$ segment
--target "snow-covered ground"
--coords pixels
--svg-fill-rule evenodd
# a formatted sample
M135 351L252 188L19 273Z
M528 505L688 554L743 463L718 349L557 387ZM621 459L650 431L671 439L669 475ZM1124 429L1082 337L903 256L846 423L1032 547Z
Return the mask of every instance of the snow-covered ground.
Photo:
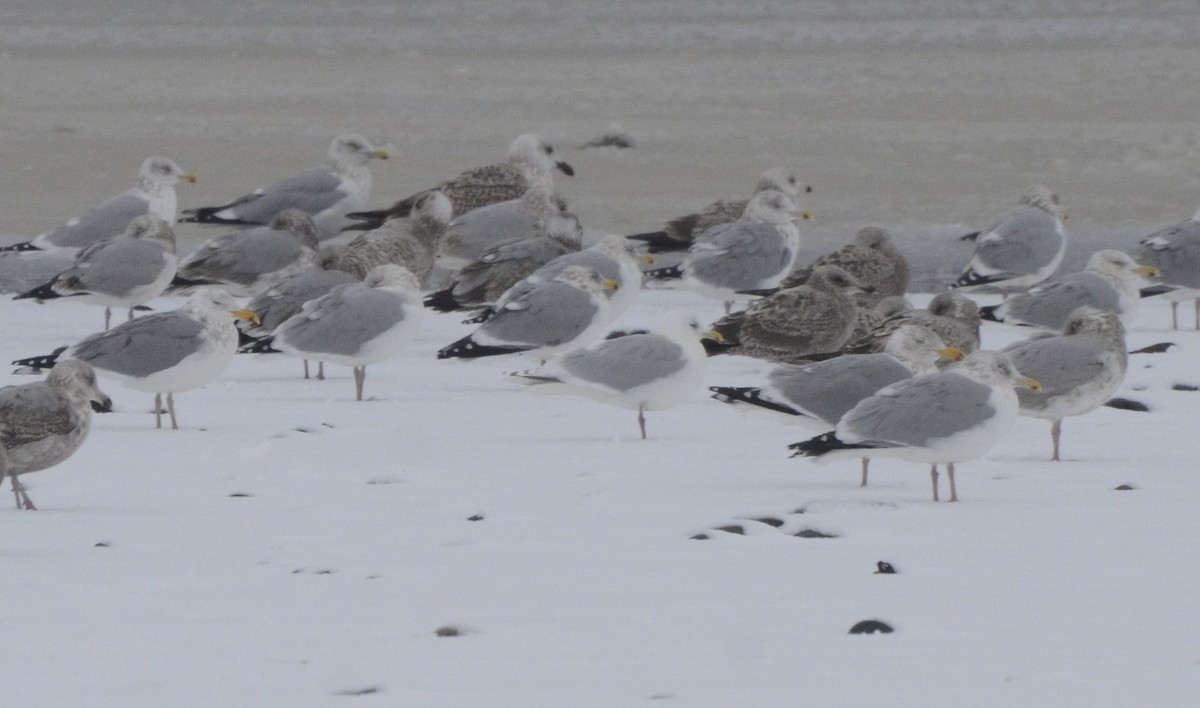
M1064 423L1063 463L1049 463L1049 424L1024 417L986 458L959 466L960 503L933 503L926 468L899 461L875 460L870 488L859 489L857 461L821 465L788 457L786 445L809 435L785 419L743 414L698 392L684 406L648 415L650 440L639 440L634 413L574 398L536 395L504 378L529 363L510 359L439 362L433 352L470 330L458 317L429 313L418 341L401 358L368 368L365 402L355 403L349 370L331 366L328 381L302 380L298 361L238 357L219 381L176 398L182 431L154 430L150 396L101 380L117 412L99 417L84 448L58 468L23 477L38 512L19 512L0 494L0 593L6 600L0 654L0 703L6 705L304 706L356 703L393 706L626 706L658 701L673 705L1184 705L1200 687L1196 600L1199 478L1189 437L1200 409L1200 393L1171 390L1174 384L1200 384L1195 364L1200 334L1170 331L1166 304L1145 303L1129 335L1131 348L1167 339L1179 344L1164 355L1134 355L1123 394L1149 404L1150 414L1104 409ZM41 353L94 331L102 320L98 307L0 300L0 361ZM646 290L617 326L651 325L669 307L715 318L720 306L681 292ZM753 384L764 365L745 358L712 358L706 384ZM849 635L852 624L874 618L894 626L892 634ZM999 346L1020 333L989 324L984 345ZM896 566L896 575L874 574L880 559ZM5 372L0 384L28 382ZM797 537L808 529L833 538Z

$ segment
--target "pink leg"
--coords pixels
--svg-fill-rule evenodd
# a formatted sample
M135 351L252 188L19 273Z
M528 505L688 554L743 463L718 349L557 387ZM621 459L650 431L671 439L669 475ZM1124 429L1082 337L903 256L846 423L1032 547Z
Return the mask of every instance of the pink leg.
M953 463L947 463L947 471L949 482L950 495L949 500L951 502L957 502L958 500L956 491L955 476L955 468Z
M869 458L865 457L861 459L861 478L860 487L868 487L868 476Z
M303 359L303 377L306 381L310 378L309 363L307 359Z
M173 393L168 392L166 399L168 412L171 422L172 430L178 430L173 400Z
M645 422L644 411L642 407L639 407L638 414L638 421L641 434L641 439L647 439Z
M355 382L356 394L356 401L362 401L363 399L362 395L364 380L365 382L365 366L360 367L353 367L353 377Z
M1170 303L1172 318L1172 330L1178 330L1177 313L1178 302L1172 300Z
M1059 452L1059 447L1061 432L1061 419L1053 421L1051 429L1051 433L1053 446L1053 453L1051 461L1060 461Z
M939 500L938 487L938 480L939 476L936 463L930 467L930 475L932 486L932 495L933 501L937 502Z
M1200 331L1200 298L1194 299L1194 326L1196 330Z
M161 429L162 397L162 393L156 393L154 403L154 407L156 419L156 429Z

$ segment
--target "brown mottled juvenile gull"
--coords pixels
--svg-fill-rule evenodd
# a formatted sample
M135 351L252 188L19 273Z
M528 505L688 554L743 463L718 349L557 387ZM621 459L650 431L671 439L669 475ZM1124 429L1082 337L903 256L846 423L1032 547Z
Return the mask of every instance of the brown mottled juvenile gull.
M312 216L321 240L335 237L348 222L345 215L365 207L370 195L372 179L366 162L371 159L389 159L387 150L376 148L364 137L354 134L345 134L334 138L329 146L326 163L319 167L276 181L222 205L183 211L185 216L181 221L207 224L266 225L281 211L291 208L298 209Z
M1173 329L1178 329L1177 308L1180 301L1190 299L1194 301L1194 328L1200 331L1200 209L1192 217L1156 232L1139 241L1141 246L1135 257L1138 262L1155 267L1159 272L1160 283L1178 288L1162 296L1171 303Z
M451 204L445 195L436 190L422 194L409 217L389 219L378 228L359 235L344 245L326 246L317 257L320 267L346 271L363 280L370 270L385 263L391 263L405 267L425 286L433 269L439 242L446 230L451 218Z
M1062 418L1086 414L1101 406L1113 396L1124 380L1128 361L1124 328L1116 313L1084 305L1072 313L1060 335L1042 334L1028 340L1011 345L1004 350L1021 372L1034 378L1042 384L1038 391L1018 391L1021 414L1051 421L1052 461L1058 461Z
M1021 374L1005 353L983 350L969 354L960 366L941 372L905 379L882 389L856 405L842 417L834 430L805 441L788 445L794 456L814 457L821 461L850 457L896 457L914 462L929 464L934 501L938 500L938 464L946 465L950 489L949 501L957 501L954 464L978 458L987 453L1012 426L1018 415L1019 404L1015 386L1036 390L1040 385L1037 381Z
M1153 267L1139 264L1126 253L1112 248L1095 252L1088 260L1085 270L1052 278L1022 293L1011 296L1000 304L981 308L980 313L983 319L1012 324L1028 325L1056 331L1062 330L1072 313L1079 307L1087 305L1115 313L1124 321L1130 321L1139 303L1142 279L1155 276L1159 272Z
M699 389L706 371L706 354L699 342L700 332L695 322L682 312L668 312L654 332L636 333L601 341L590 346L565 353L537 371L514 374L515 379L539 392L573 394L599 402L637 411L641 438L646 439L645 412L667 409L680 405Z
M1058 196L1043 185L1033 185L1025 190L1018 205L1005 211L984 229L964 237L974 239L976 248L968 264L951 287L972 290L984 288L998 289L1003 293L1019 292L1048 278L1058 267L1065 253L1066 239Z
M557 169L570 177L574 174L573 168L565 162L556 159L553 146L537 134L525 134L515 138L510 145L507 158L504 162L472 169L443 182L433 189L443 192L453 204L453 216L457 217L482 206L517 199L536 184L553 188L553 170ZM396 202L385 210L359 212L348 215L362 223L349 227L356 229L375 229L389 218L408 216L423 191Z
M210 239L180 262L172 290L183 290L200 285L213 285L223 288L236 297L254 297L291 275L311 268L315 260L318 242L315 224L307 213L299 209L286 209L273 216L268 226L260 226Z
M53 368L61 360L75 359L89 363L99 375L122 381L126 387L155 394L156 427L161 428L162 393L167 393L166 402L173 429L178 429L172 394L198 388L212 381L225 370L235 351L238 337L233 318L254 317L253 313L238 309L235 301L225 291L213 288L202 288L192 295L184 306L172 311L151 314L122 324L104 332L92 335L69 347L63 347L52 354L13 361L16 365L35 370Z
M568 211L549 217L544 233L500 244L489 249L477 260L463 267L456 273L450 286L432 294L425 299L425 306L444 312L481 308L491 305L508 289L557 257L580 251L583 234L577 217Z
M712 329L722 335L723 341L711 344L706 339L706 346L712 354L729 353L775 361L804 358L816 354L838 351L846 342L856 323L859 308L854 296L864 288L856 279L838 266L827 265L818 267L806 283L754 301L746 310L728 315L715 323Z
M862 353L883 351L888 338L903 324L913 323L925 326L938 335L948 345L969 353L979 349L980 339L979 332L981 321L978 305L971 299L957 292L944 292L933 297L925 309L902 310L890 317L881 321L876 328L857 339L851 340L841 349L842 353Z
M596 270L580 266L570 266L553 279L543 282L521 281L497 306L495 313L470 334L438 351L438 358L472 358L510 354L523 354L544 360L557 353L583 346L600 336L610 320L608 299L604 296L604 290L618 287L616 281L604 279Z
M832 429L843 416L859 402L888 385L913 376L938 372L938 362L960 361L965 355L959 350L946 347L939 337L927 329L916 325L904 325L890 338L884 352L840 356L829 360L801 365L782 364L772 367L767 374L767 383L760 387L739 387L719 386L709 387L715 399L735 405L746 405L793 416L804 427L817 431ZM863 457L861 486L867 486L869 458Z
M387 263L374 267L363 281L337 286L326 294L304 304L299 312L278 326L272 335L240 351L247 353L281 352L297 358L320 360L352 367L357 401L361 401L367 366L392 358L402 352L416 336L423 311L418 283L414 275L402 266Z
M162 157L149 157L141 165L138 175L138 185L124 193L97 205L63 225L41 234L30 241L3 247L0 251L18 251L67 249L73 252L124 233L133 219L143 215L153 215L171 224L175 223L177 199L174 187L179 181L196 182L195 176L185 172L172 160Z
M80 361L67 361L54 368L42 382L0 388L0 484L9 477L18 509L36 510L19 479L20 475L47 469L67 459L79 449L90 431L92 411L111 412L113 403L97 386L95 373L89 365Z
M888 297L905 296L909 281L909 268L906 257L893 245L889 232L879 227L867 225L856 234L855 241L819 258L810 265L791 274L779 285L781 289L799 285L806 281L814 268L823 265L837 265L874 291L859 295L859 304L865 307L871 307L878 301Z
M18 295L14 299L34 298L40 302L64 298L105 307L105 330L110 327L111 307L129 308L129 319L133 318L133 308L148 302L163 293L175 275L178 261L174 231L164 220L152 215L143 215L132 220L124 234L97 243L78 252L72 265L38 287Z
M630 235L628 239L644 243L649 253L672 252L686 252L695 237L712 227L732 222L741 218L750 198L728 198L711 203L697 212L672 219L659 231ZM812 191L810 187L801 183L794 173L783 168L771 168L763 172L751 195L768 190L774 190L782 192L798 203L800 193Z

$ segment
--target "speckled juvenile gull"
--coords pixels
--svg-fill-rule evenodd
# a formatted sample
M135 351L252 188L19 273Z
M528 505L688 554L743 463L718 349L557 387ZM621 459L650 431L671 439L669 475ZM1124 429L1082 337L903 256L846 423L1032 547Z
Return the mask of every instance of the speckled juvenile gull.
M373 268L363 281L337 286L326 294L303 304L301 311L277 327L273 335L241 351L248 353L276 351L298 358L319 360L352 367L357 401L361 401L367 366L394 357L403 351L416 336L423 311L417 278L400 265L385 263Z
M985 455L1012 426L1018 415L1018 398L1014 387L1039 388L1038 382L1019 373L1005 353L984 350L969 354L960 366L949 370L902 380L861 401L842 417L835 430L789 446L796 456L814 457L821 461L850 457L893 457L931 465L930 472L934 501L938 500L938 464L946 465L950 488L949 501L957 501L954 464Z
M307 213L298 209L286 209L273 216L268 226L256 227L210 239L180 262L172 290L185 289L199 285L213 285L223 288L236 297L254 297L291 275L309 269L315 261L318 242L315 224Z
M112 410L111 399L98 388L94 371L85 362L69 361L55 367L42 382L0 388L0 483L9 477L18 509L36 510L19 479L21 475L46 469L64 461L77 451L89 434L93 409L105 413Z
M951 287L965 289L995 288L1005 293L1021 291L1046 279L1057 269L1064 255L1066 244L1062 213L1057 195L1043 185L1033 185L1025 190L1018 205L1005 211L982 231L966 236L975 239L976 248L966 267Z
M85 361L101 376L119 380L130 389L155 393L156 427L161 428L162 393L167 393L166 402L173 429L178 429L172 394L202 387L221 374L232 359L238 339L234 318L254 317L252 313L239 309L229 293L213 288L203 288L195 293L184 306L172 311L152 314L124 323L104 332L91 335L74 345L60 349L52 354L13 361L16 365L36 370L52 368L61 360L73 359Z
M652 279L682 278L684 285L701 295L727 302L750 299L746 292L774 288L791 272L800 244L800 234L793 220L799 216L794 203L786 194L775 190L767 190L758 193L750 200L742 217L733 222L713 227L696 236L680 266L649 271L646 275Z
M387 263L403 266L415 276L422 287L426 285L434 265L439 242L446 230L451 217L451 204L445 195L436 190L422 195L408 218L396 218L385 221L379 228L360 234L344 245L326 246L318 256L318 263L322 268L346 271L361 280L375 267Z
M450 286L432 294L425 299L425 306L444 312L473 309L489 306L511 287L557 257L580 250L583 235L581 225L573 213L565 212L549 218L544 234L501 244L488 250L477 260L460 269Z
M850 340L841 351L845 353L865 353L884 351L888 338L902 325L912 323L924 326L936 333L948 345L969 353L979 349L981 317L978 305L971 299L957 292L944 292L933 297L925 309L901 310L896 314L881 321L876 328L857 339Z
M510 145L505 162L472 169L443 182L433 189L444 193L453 204L453 216L457 217L480 207L519 198L537 184L553 189L553 170L558 169L570 177L575 172L570 165L555 158L554 146L536 134L524 134L514 139ZM407 216L421 196L431 190L426 190L401 200L385 210L358 212L349 216L361 222L351 227L355 229L373 229L381 225L386 219Z
M713 202L697 212L670 220L658 231L629 235L629 239L645 243L648 253L677 252L687 251L695 237L712 227L733 222L742 216L750 198L728 198ZM783 168L771 168L762 173L751 195L768 190L774 190L782 192L798 203L800 193L812 191L810 187L800 182L794 173Z
M547 185L535 185L517 199L482 206L453 219L440 240L437 255L437 265L452 271L456 271L479 259L490 249L501 244L544 234L552 217L564 213L567 204Z
M1018 391L1021 414L1051 421L1052 461L1058 461L1062 418L1086 414L1101 406L1115 394L1124 380L1128 362L1124 327L1115 313L1084 305L1072 313L1060 335L1045 334L1011 345L1004 350L1021 372L1041 382L1040 391Z
M780 285L780 289L798 286L807 281L815 267L825 265L837 265L872 290L860 294L858 300L860 306L870 307L884 298L906 295L909 281L909 266L906 258L893 244L889 233L880 227L866 226L857 233L855 241L819 258L810 265L791 274Z
M847 355L805 365L784 364L773 367L767 372L767 383L761 387L740 387L718 386L710 387L715 399L735 405L743 404L792 416L806 428L821 431L835 427L840 419L859 402L888 385L913 376L938 372L938 362L960 361L964 355L960 350L946 347L940 338L926 328L915 325L904 325L890 338L885 352ZM867 486L869 458L863 457L861 486Z
M816 354L839 351L855 328L859 309L854 296L864 289L860 282L838 266L826 265L817 268L805 284L753 301L746 310L728 315L714 324L712 329L722 335L723 342L711 344L706 340L706 346L712 354L729 353L775 361L804 358Z
M143 215L153 215L171 224L175 223L177 198L173 186L180 181L196 182L195 176L185 172L172 160L162 157L148 157L139 169L137 186L120 195L97 205L63 225L41 234L30 241L16 244L0 249L0 251L16 251L66 249L74 252L103 240L115 237L125 232L133 219Z
M523 281L498 304L495 314L470 334L438 351L438 358L472 358L516 353L546 359L555 354L585 345L600 336L610 320L608 299L603 291L617 287L616 281L605 280L595 269L572 265L550 281L542 282Z
M1142 279L1155 276L1158 272L1155 268L1138 264L1132 257L1121 251L1108 249L1094 253L1087 262L1085 270L1049 279L1026 292L1010 296L1001 304L981 308L980 313L983 319L1000 322L1034 326L1060 332L1076 308L1087 305L1115 313L1124 321L1131 321L1139 302Z
M1194 327L1200 331L1200 209L1191 218L1158 231L1140 241L1140 247L1135 256L1138 262L1158 268L1161 283L1179 288L1163 296L1171 303L1173 329L1178 329L1177 310L1178 302L1189 299L1194 301Z
M328 150L326 164L267 185L222 205L183 211L185 216L181 221L209 224L266 225L281 211L291 208L298 209L312 216L322 240L335 237L348 222L345 215L363 208L369 199L372 180L366 161L374 158L388 159L388 151L373 147L367 139L359 135L347 134L334 138Z
M73 264L39 286L19 295L15 299L34 298L40 302L69 297L75 301L105 306L105 330L110 327L111 307L129 308L129 319L133 319L133 309L161 295L175 275L178 262L174 232L166 222L156 216L144 215L134 219L123 234L95 244L78 252Z
M655 331L628 335L606 340L561 355L540 370L512 375L520 382L531 386L539 392L573 394L603 403L637 411L641 438L646 439L645 412L673 408L690 398L703 382L706 368L706 355L699 341L699 329L692 319L680 312L669 312Z

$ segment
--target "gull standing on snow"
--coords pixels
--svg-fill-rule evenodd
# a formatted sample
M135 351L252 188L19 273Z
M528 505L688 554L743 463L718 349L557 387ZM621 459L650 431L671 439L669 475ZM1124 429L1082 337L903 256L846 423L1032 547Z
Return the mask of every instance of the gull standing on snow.
M405 267L425 286L434 267L438 245L451 219L452 208L448 198L439 191L432 191L422 194L409 217L389 219L376 229L360 234L344 245L325 246L318 256L318 263L321 268L341 270L354 275L361 280L374 268L385 263L391 263Z
M1138 262L1158 268L1162 284L1179 288L1164 295L1171 305L1173 329L1178 329L1177 308L1180 301L1190 299L1194 300L1194 327L1200 331L1200 209L1191 218L1163 229L1141 240L1141 247L1135 256Z
M271 218L269 225L256 227L211 239L181 261L172 289L184 290L199 285L213 285L223 288L236 297L255 297L287 277L313 267L318 245L318 237L314 221L306 212L293 208L283 210Z
M861 401L889 385L913 376L937 373L939 362L961 361L965 355L961 350L945 346L940 337L924 327L910 323L903 326L889 339L884 353L852 354L804 365L783 364L771 368L767 375L767 384L762 387L709 387L715 399L735 405L746 405L794 416L801 425L817 433L835 427L844 415ZM862 487L867 486L869 457L862 459Z
M1021 414L1052 421L1051 433L1053 446L1052 461L1058 461L1062 418L1083 415L1101 406L1113 396L1124 380L1128 362L1124 328L1116 313L1084 305L1075 310L1068 319L1061 335L1042 334L1028 340L1011 345L1004 350L1021 372L1041 382L1040 390L1018 392Z
M1074 311L1079 307L1087 305L1115 313L1125 322L1131 319L1139 302L1141 279L1156 276L1159 272L1153 267L1138 264L1129 254L1108 248L1094 253L1087 262L1085 270L1050 279L1024 293L1013 295L1000 304L981 308L980 313L983 319L1004 323L1029 325L1060 332Z
M373 147L367 139L359 135L347 134L334 138L328 150L326 164L270 184L222 205L188 210L181 221L208 224L267 225L281 210L296 208L312 216L321 240L335 237L347 222L346 214L363 208L369 200L372 178L366 162L371 159L388 159L389 152Z
M148 302L163 293L175 275L178 262L174 232L166 221L151 215L143 215L132 220L123 234L97 243L80 251L71 267L59 273L43 285L18 295L14 299L34 298L41 301L70 297L85 303L105 306L105 329L109 329L112 307L129 308L129 319L133 319L134 308Z
M775 288L791 272L800 244L800 234L793 220L801 216L790 197L776 190L768 190L758 193L750 200L742 217L731 223L712 227L695 238L680 266L648 271L647 276L653 279L682 278L684 285L703 296L725 301L727 312L732 301L749 299L745 292Z
M162 157L148 157L139 169L137 186L122 194L97 205L63 225L42 234L29 241L1 248L0 251L20 251L66 249L73 252L125 233L132 220L143 215L155 216L170 224L175 224L177 199L174 187L179 181L196 182L195 176L185 172L172 160Z
M445 347L437 353L438 358L474 358L518 353L545 360L554 354L583 346L600 336L611 319L605 291L618 287L617 281L604 279L596 270L580 266L570 266L552 280L541 282L521 281L496 308L496 312L471 334Z
M34 383L0 388L0 484L7 475L10 480L18 509L36 510L19 479L20 475L49 468L69 458L82 445L90 430L93 409L99 412L111 412L112 400L98 388L94 371L85 362L69 361L54 368L45 380Z
M243 353L281 352L298 358L319 360L352 367L357 401L362 401L366 367L396 356L406 348L416 336L423 311L417 278L400 265L385 263L371 270L364 281L337 286L326 294L304 304L299 312L278 326L272 335L239 351Z
M72 346L62 348L49 355L17 360L13 364L35 370L54 368L60 360L74 359L86 362L102 376L117 379L130 389L155 393L156 428L161 428L162 394L167 393L166 402L172 429L178 429L172 394L199 388L218 377L231 361L238 339L234 318L255 318L254 314L238 308L229 293L213 288L204 288L196 292L184 306L172 311L152 314L124 323L104 332L92 335Z
M514 374L514 378L540 392L573 394L603 403L637 411L641 438L646 440L645 412L673 408L690 398L703 382L706 368L706 355L699 341L701 335L695 322L682 313L672 312L666 315L658 329L650 333L635 333L601 341L590 346L563 354L538 371Z
M1066 239L1058 196L1043 185L1032 185L1024 191L1018 205L1005 211L984 229L962 238L975 240L976 248L966 267L951 288L976 289L987 286L997 288L1004 294L1021 291L1046 279L1057 269L1065 253Z
M349 228L367 230L379 227L386 219L408 216L419 198L429 191L441 191L449 198L453 206L453 217L457 217L480 207L519 198L535 185L543 185L553 190L553 170L557 169L570 177L575 173L570 165L554 158L555 151L551 144L536 134L524 134L514 139L510 145L506 161L469 170L432 188L403 199L384 210L350 213L350 218L362 221Z
M627 236L631 240L644 243L648 253L677 252L686 252L696 237L710 228L735 221L742 216L750 198L728 198L711 203L697 212L669 220L661 230ZM800 192L808 193L812 191L811 187L801 183L794 173L783 168L771 168L764 172L756 184L752 194L770 190L782 192L798 204Z
M957 368L900 381L861 401L841 418L834 431L789 446L795 456L814 457L821 461L850 457L893 457L931 465L930 472L934 501L938 500L938 464L946 465L950 490L949 501L957 501L954 464L975 459L988 452L1013 425L1018 414L1017 386L1037 390L1040 383L1019 373L1006 354L993 351L978 351L971 354Z

